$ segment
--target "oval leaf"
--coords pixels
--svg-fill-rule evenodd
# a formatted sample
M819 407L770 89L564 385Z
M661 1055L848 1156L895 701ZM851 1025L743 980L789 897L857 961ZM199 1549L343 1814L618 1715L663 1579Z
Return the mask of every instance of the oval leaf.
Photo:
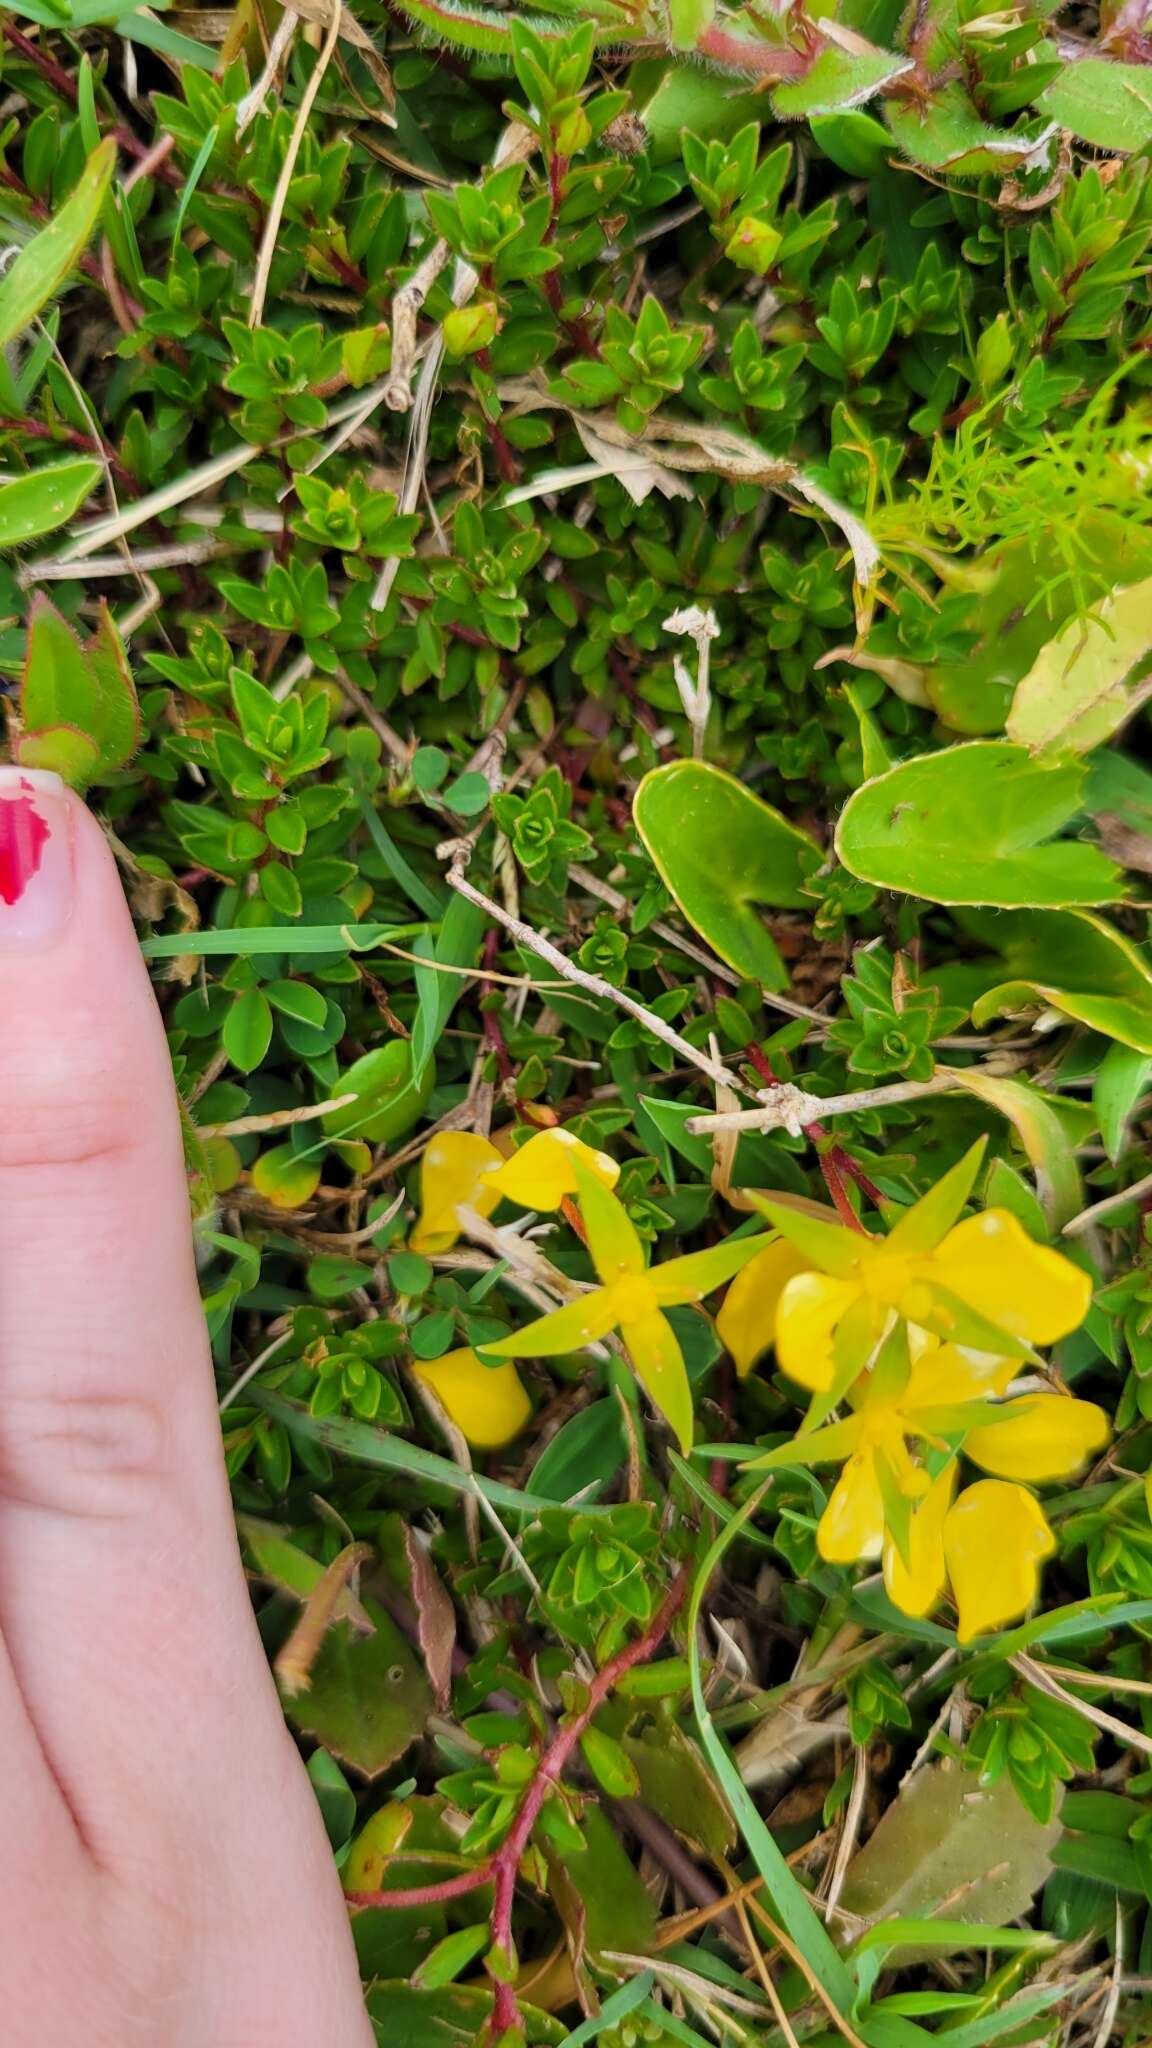
M1124 894L1120 870L1092 845L1052 838L1079 809L1083 776L1078 764L1050 766L1034 762L1025 748L1006 741L974 741L937 753L915 757L862 786L848 801L837 828L836 851L843 864L861 880L938 903L1003 907L1094 905L1117 900Z
M703 763L682 760L648 773L641 783L634 801L634 819L647 851L685 918L727 965L772 989L786 988L787 976L776 947L755 906L794 908L805 907L803 855L820 853L812 840L733 777Z
M89 457L78 457L50 465L0 485L0 550L11 549L56 530L71 518L99 481L103 473L101 463Z

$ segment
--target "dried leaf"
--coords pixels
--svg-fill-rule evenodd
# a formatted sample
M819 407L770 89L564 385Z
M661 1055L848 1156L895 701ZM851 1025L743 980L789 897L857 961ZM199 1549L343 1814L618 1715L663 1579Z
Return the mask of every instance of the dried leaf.
M869 1924L893 1917L943 1917L950 1921L1006 1924L1025 1912L1052 1869L1051 1852L1062 1831L1059 1816L1043 1824L1027 1812L1006 1773L992 1786L982 1786L973 1773L949 1764L924 1767L907 1783L849 1867L840 1903L844 1911Z
M433 1565L427 1548L416 1530L405 1524L404 1543L411 1576L411 1595L416 1608L419 1645L437 1706L446 1711L450 1702L454 1647L456 1639L456 1616L454 1606Z

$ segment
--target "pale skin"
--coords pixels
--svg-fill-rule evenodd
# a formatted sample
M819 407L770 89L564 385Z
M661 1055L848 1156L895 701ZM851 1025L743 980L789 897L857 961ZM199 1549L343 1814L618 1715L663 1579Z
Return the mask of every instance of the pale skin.
M255 1626L235 1540L194 1263L178 1116L164 1033L111 856L98 826L73 797L33 779L50 838L31 843L37 871L20 903L0 899L0 1946L5 2048L274 2048L373 2048L344 1903L314 1796L284 1722ZM0 769L0 799L15 800L13 771ZM48 889L71 888L69 904L48 902Z

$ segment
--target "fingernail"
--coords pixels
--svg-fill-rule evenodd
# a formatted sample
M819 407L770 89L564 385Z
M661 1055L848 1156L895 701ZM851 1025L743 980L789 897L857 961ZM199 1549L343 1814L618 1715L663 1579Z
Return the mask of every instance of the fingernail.
M70 811L64 782L53 772L0 765L0 951L35 950L49 946L60 936L71 914L73 895Z

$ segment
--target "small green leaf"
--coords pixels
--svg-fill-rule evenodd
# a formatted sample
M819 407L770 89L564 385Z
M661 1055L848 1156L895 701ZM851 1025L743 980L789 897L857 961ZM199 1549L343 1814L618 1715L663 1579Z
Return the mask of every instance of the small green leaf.
M1129 1121L1145 1093L1152 1074L1152 1055L1140 1052L1124 1044L1114 1043L1108 1050L1095 1075L1092 1098L1102 1138L1110 1161L1115 1165L1125 1147Z
M387 1769L422 1735L432 1708L431 1690L413 1650L385 1610L367 1598L362 1602L375 1630L370 1637L356 1632L344 1621L329 1629L314 1667L310 1688L285 1701L286 1714L301 1731L317 1739L332 1755L370 1779Z
M1076 764L1050 766L1032 761L1026 749L1006 741L972 741L941 752L914 757L862 786L847 802L836 831L836 851L843 864L861 880L942 904L1063 907L1116 901L1124 894L1120 870L1092 845L1052 837L1076 815L1081 799L1083 772Z
M0 484L0 550L11 549L56 530L72 517L100 480L103 472L101 463L89 457L77 457L53 464Z
M580 1746L587 1765L601 1787L610 1797L625 1798L634 1796L640 1787L636 1767L618 1741L591 1725L580 1738Z
M412 1973L410 1981L413 1989L432 1989L452 1983L489 1946L491 1934L488 1922L481 1922L455 1931L441 1939Z
M261 988L252 987L238 995L225 1020L221 1036L223 1047L233 1065L243 1072L249 1072L260 1066L269 1049L273 1025L272 1010Z
M53 219L22 248L0 283L0 348L20 334L46 304L53 298L87 246L94 231L115 166L116 144L109 137L92 153L76 186Z
M1008 979L986 990L972 1005L973 1022L979 1030L1003 1010L1017 1009L1039 1001L1139 1052L1152 1054L1152 971L1142 951L1103 920L1083 911L1040 910L999 917L987 924L987 934L1003 952Z

